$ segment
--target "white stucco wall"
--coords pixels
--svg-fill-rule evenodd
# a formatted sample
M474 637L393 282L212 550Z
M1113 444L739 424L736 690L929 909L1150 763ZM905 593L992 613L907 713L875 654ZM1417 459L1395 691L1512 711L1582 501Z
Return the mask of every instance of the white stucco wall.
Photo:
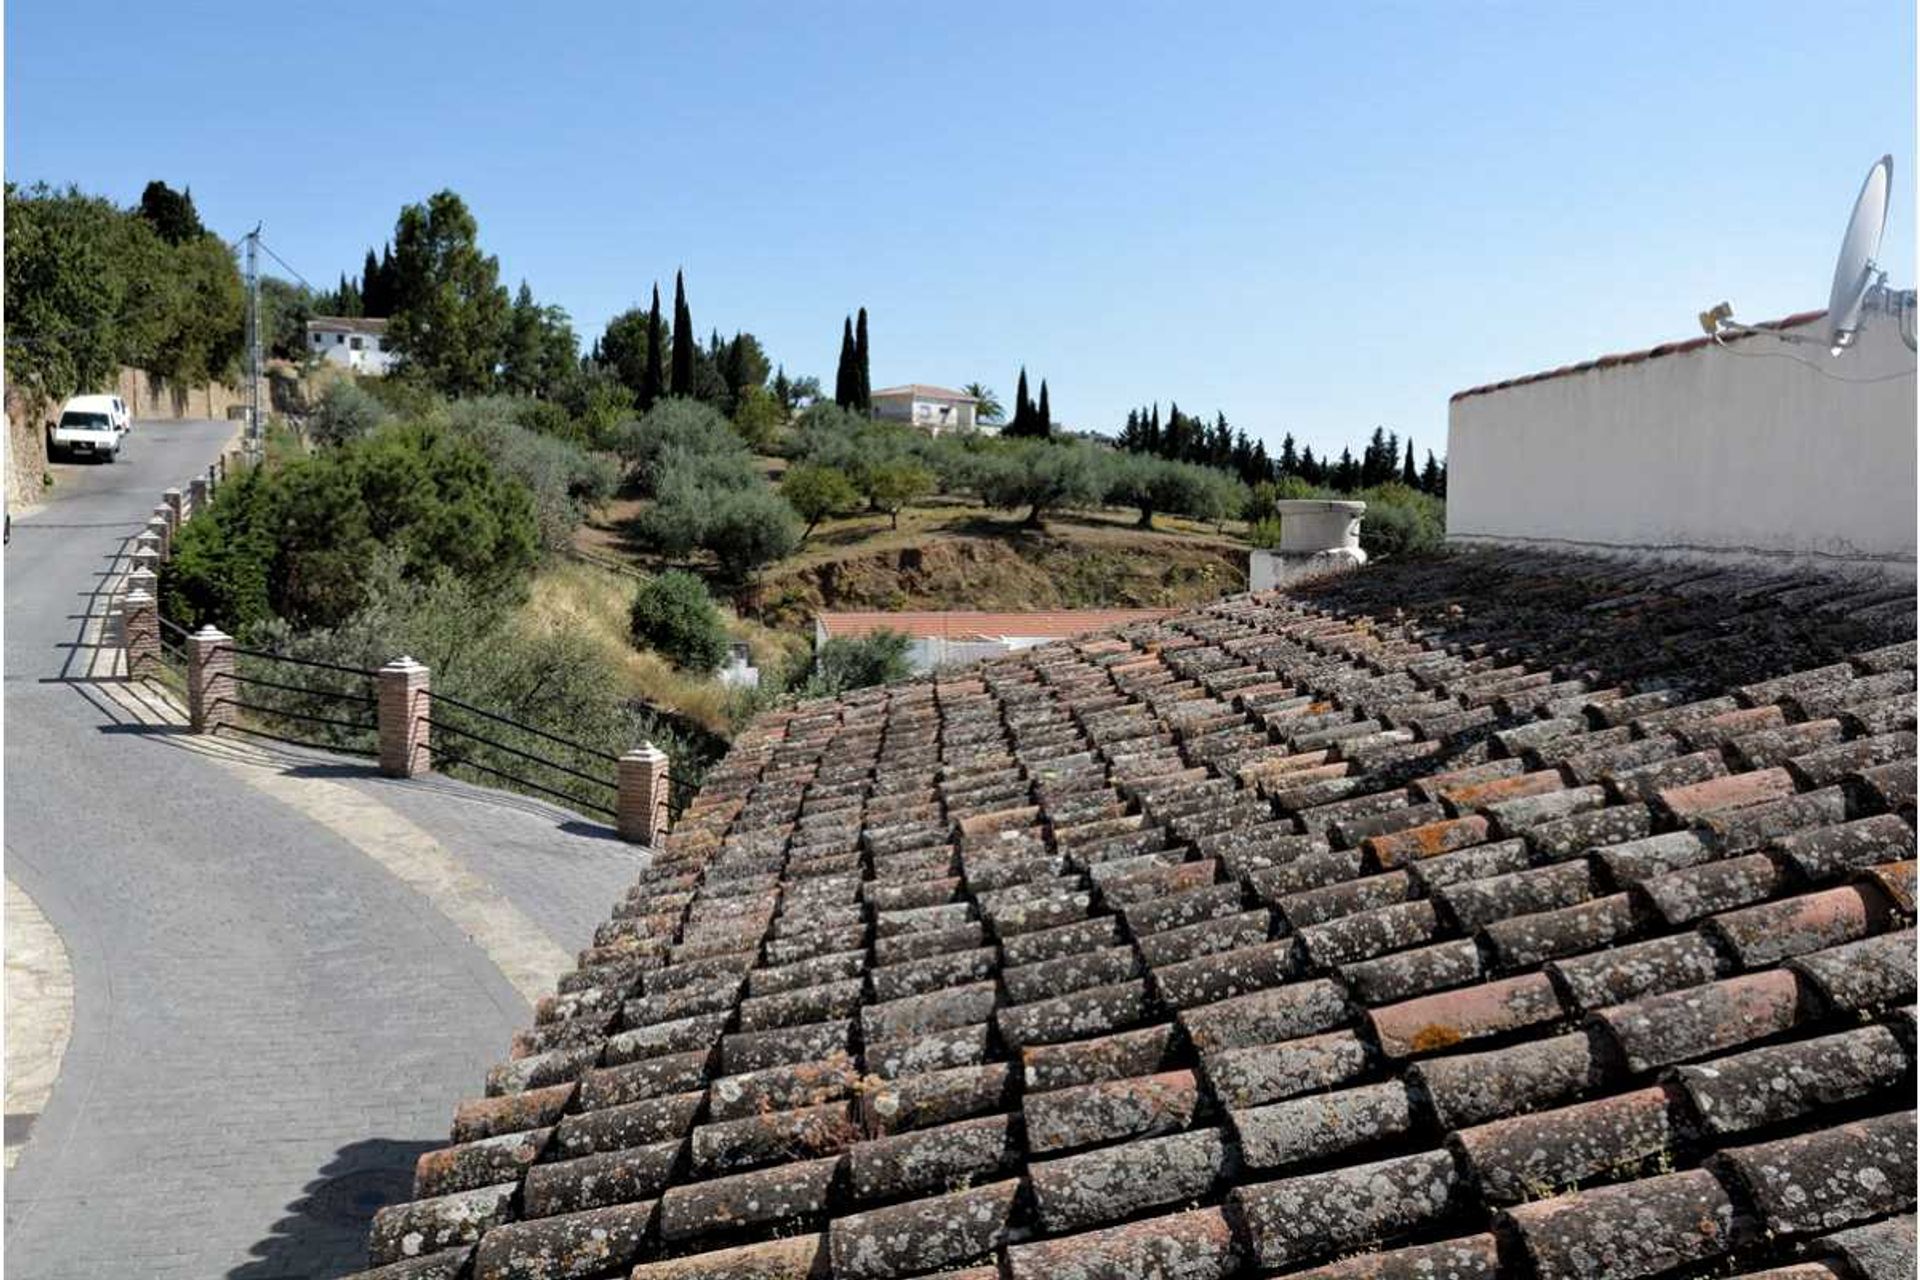
M1821 346L1760 337L1581 372L1457 399L1450 405L1447 520L1449 541L1511 543L1721 559L1757 558L1914 574L1916 502L1915 355L1906 349L1893 318L1880 316L1862 331L1856 347L1836 360ZM1818 339L1824 327L1818 322L1791 331Z

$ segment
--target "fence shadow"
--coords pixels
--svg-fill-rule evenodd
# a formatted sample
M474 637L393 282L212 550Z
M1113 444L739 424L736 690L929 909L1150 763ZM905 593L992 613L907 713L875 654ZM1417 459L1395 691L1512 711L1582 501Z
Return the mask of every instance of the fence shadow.
M383 1206L411 1199L414 1164L421 1153L445 1144L434 1140L369 1139L344 1146L310 1178L265 1235L249 1249L251 1260L226 1272L227 1280L287 1280L290 1276L318 1280L350 1274L367 1266L367 1233L374 1213Z

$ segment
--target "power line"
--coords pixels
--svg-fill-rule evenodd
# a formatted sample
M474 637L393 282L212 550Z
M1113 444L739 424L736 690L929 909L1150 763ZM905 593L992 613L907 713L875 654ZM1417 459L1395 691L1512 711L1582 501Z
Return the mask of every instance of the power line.
M303 275L262 240L256 237L255 241L259 248L263 251L284 269L290 273L303 285L310 291L316 294L324 292L314 285Z

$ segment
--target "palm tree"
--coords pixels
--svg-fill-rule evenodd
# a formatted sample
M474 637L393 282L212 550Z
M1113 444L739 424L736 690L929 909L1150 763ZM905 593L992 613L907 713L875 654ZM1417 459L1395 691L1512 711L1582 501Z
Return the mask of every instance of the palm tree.
M992 423L1000 421L1004 416L1004 408L993 391L982 383L976 381L965 385L961 390L976 401L976 421L983 423Z

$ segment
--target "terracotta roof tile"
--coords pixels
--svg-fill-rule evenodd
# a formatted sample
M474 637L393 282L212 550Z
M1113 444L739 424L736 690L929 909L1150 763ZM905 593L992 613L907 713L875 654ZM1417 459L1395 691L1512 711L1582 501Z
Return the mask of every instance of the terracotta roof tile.
M1912 1151L1888 1118L1910 1104L1913 1065L1914 711L1911 597L1900 587L1505 551L1389 562L1284 595L1249 596L1024 651L967 670L775 710L748 726L608 921L455 1121L452 1145L421 1160L417 1198L376 1218L373 1261L429 1276L967 1277L1228 1276L1255 1267L1318 1267L1317 1275L1757 1273L1786 1264L1868 1274L1912 1256Z

